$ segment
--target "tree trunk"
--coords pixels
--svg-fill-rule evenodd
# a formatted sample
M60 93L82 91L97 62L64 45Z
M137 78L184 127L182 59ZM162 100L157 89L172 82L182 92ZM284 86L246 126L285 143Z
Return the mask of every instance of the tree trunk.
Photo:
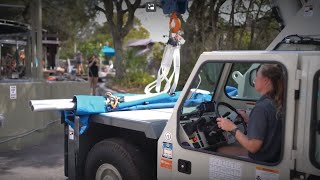
M123 78L125 73L125 69L123 61L123 39L116 37L119 36L119 33L115 33L113 37L113 41L115 49L115 57L116 59L114 65L115 65L116 73L117 78Z
M136 9L140 7L141 1L142 0L136 0L132 3L128 0L122 1L124 0L115 1L107 0L103 0L104 5L104 9L96 5L96 9L104 13L106 17L109 28L111 30L112 34L114 47L116 52L116 59L115 64L116 74L117 78L123 78L125 74L126 69L123 58L124 58L123 49L122 50L123 45L123 41L125 37L133 27L134 15ZM124 22L124 15L128 15L127 16L126 22ZM125 2L126 9L123 9L123 2ZM116 10L116 15L114 10Z
M255 36L254 38L256 27L256 20L257 22L261 11L261 6L262 8L263 1L259 1L261 2L258 5L258 10L256 15L252 22L251 27L251 32L250 41L248 49L251 50L249 49L253 49L254 42L255 40Z
M246 28L249 17L250 13L250 9L252 9L253 0L250 0L247 11L246 12L245 19L245 23L244 21L243 27L240 33L240 37L239 35L240 38L238 42L238 48L241 49L242 49L241 45L243 40L244 33L247 27Z
M229 22L229 28L230 26L229 30L227 34L227 44L226 48L229 49L234 49L235 35L234 19L235 9L235 0L232 0L231 7L230 17Z
M212 24L213 40L213 44L212 46L213 50L219 50L221 49L220 44L220 39L219 34L220 34L218 26L219 16L219 12L221 7L225 2L227 0L219 0L218 2L214 2L210 7L214 7L214 10L210 10L211 13L212 11Z

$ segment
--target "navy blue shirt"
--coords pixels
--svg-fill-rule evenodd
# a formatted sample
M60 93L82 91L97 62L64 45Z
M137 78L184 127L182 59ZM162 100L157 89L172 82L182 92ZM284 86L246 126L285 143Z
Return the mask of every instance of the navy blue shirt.
M262 147L258 152L254 153L248 153L249 157L254 160L266 162L275 162L279 161L281 152L282 127L282 118L277 118L277 110L273 100L264 95L257 101L256 105L252 110L249 116L248 129L247 137L250 139L258 139L263 141Z

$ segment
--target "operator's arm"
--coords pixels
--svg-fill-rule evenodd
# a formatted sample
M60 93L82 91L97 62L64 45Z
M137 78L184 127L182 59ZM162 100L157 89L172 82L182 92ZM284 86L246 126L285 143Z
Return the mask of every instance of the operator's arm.
M258 152L261 148L263 144L263 141L267 133L267 118L266 120L267 115L265 109L263 105L256 105L251 114L250 115L250 119L248 125L248 136L244 135L241 131L237 131L235 136L236 138L242 146L248 150L249 152L254 153ZM233 122L227 119L223 118L217 118L218 124L218 126L222 129L226 131L231 131L237 127Z
M241 132L242 131L237 130L235 136L239 143L246 149L250 152L252 153L256 153L257 152L261 149L263 142L262 140L251 138L253 139L248 139L248 137ZM218 124L218 126L222 129L226 131L231 131L237 127L235 124L228 119L224 118L217 118Z
M235 136L238 141L243 147L249 151L249 152L254 153L258 152L261 148L263 143L263 141L258 139L248 139L246 135L245 135L240 131L239 130L237 131Z

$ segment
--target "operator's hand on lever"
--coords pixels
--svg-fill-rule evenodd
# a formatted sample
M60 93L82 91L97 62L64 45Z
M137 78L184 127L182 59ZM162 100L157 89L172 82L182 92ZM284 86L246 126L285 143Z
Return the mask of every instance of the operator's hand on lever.
M236 128L238 127L233 123L233 122L228 119L221 117L216 119L218 120L217 121L218 127L225 131L231 131L235 129Z
M245 122L246 123L248 124L249 118L249 117L246 112L246 111L242 109L238 109L237 112L241 115Z

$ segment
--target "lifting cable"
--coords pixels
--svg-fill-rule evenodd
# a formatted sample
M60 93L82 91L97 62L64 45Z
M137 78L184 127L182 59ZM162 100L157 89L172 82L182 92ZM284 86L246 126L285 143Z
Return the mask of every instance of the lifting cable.
M147 94L152 94L152 90L155 89L156 93L166 93L173 94L175 91L179 80L180 66L180 51L181 45L183 45L185 41L181 35L181 22L177 14L182 14L186 11L188 4L188 0L168 0L163 2L163 12L166 14L171 14L169 24L169 39L165 47L160 67L157 75L157 79L146 86L144 92ZM168 77L172 65L173 63L173 70L170 76ZM164 87L162 85L162 81L166 81ZM174 78L173 84L171 83ZM161 90L162 86L164 88Z

